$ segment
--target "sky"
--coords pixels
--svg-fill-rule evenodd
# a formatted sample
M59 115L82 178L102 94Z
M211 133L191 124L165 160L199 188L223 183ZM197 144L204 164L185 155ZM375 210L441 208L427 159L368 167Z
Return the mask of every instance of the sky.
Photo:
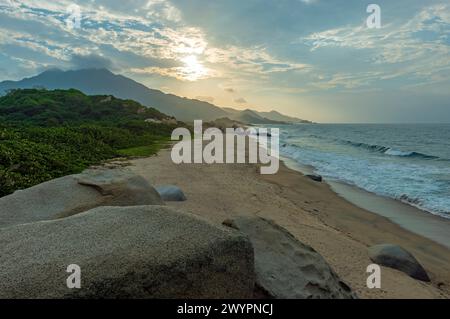
M272 110L318 122L356 123L450 122L450 0L202 0L88 0L82 1L0 0L0 80L16 80L35 75L49 68L72 69L104 67L156 89L186 97L204 100L220 106L267 111ZM381 10L381 28L369 28L367 6L376 3Z

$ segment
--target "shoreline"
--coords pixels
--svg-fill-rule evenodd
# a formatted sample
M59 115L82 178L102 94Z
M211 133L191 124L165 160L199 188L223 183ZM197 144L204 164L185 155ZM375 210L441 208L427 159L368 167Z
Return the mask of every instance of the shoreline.
M289 168L280 160L280 171L274 175L259 175L259 166L254 164L174 165L170 159L170 150L163 150L153 157L130 160L130 169L144 177L153 185L178 185L189 199L185 202L168 203L170 207L178 208L199 216L219 225L225 220L238 216L257 216L272 220L286 229L301 242L311 246L322 255L343 280L348 283L361 298L450 298L450 250L446 247L405 229L386 218L357 206L336 194L328 184L314 182L299 172ZM368 289L366 285L367 275L367 266L373 263L368 256L368 247L384 243L398 244L411 252L425 268L430 275L431 283L426 283L415 280L403 273L390 268L382 267L382 289Z
M392 222L407 230L431 240L450 249L450 219L432 213L392 198L372 193L356 186L337 180L329 180L325 179L324 183L328 184L337 195L357 206L380 216L388 218ZM315 168L302 165L287 157L282 156L280 160L290 169L297 171L303 174L313 174Z

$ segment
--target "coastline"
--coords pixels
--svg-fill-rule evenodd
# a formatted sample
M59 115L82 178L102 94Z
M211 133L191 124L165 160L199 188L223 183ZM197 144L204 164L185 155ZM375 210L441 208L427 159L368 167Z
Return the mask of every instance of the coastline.
M372 193L358 187L336 180L326 180L323 181L327 183L336 194L355 205L363 209L389 219L392 222L407 230L431 240L450 249L450 220L444 217L428 212L409 204L387 197ZM282 157L283 161L288 168L301 172L303 174L314 174L314 167L303 166L286 157Z
M442 245L405 229L386 218L359 207L336 194L328 184L313 182L299 172L289 168L280 160L280 171L274 175L260 175L258 165L251 164L185 165L174 165L170 159L170 150L161 150L157 156L132 160L130 169L146 178L153 185L173 184L182 187L188 199L186 202L168 204L205 218L214 223L220 224L226 219L242 215L256 215L272 220L292 233L295 237L317 250L329 263L332 267L354 290L360 298L450 298L450 250ZM389 243L401 245L411 252L427 270L432 280L431 284L417 281L402 273L393 269L382 267L382 288L371 290L366 287L367 266L371 264L367 249L370 245Z

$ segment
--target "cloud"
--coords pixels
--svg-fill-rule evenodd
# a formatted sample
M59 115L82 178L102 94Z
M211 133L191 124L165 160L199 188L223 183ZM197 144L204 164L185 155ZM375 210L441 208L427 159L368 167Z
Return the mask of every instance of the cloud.
M167 0L138 0L125 4L119 1L77 1L81 14L81 28L69 28L65 21L68 16L67 9L73 2L65 0L59 2L26 0L20 2L12 0L4 5L0 5L0 15L5 15L8 20L0 20L0 29L5 36L0 36L0 44L7 43L17 48L22 47L37 54L50 57L49 59L34 60L31 53L21 58L36 63L36 68L51 65L62 67L72 66L76 68L99 67L115 67L118 72L153 75L184 81L194 81L218 77L231 78L242 75L255 80L261 75L302 69L306 65L276 58L261 46L245 47L234 45L213 45L208 42L205 31L197 27L186 25L183 21L181 12ZM16 55L12 52L9 56L13 59Z
M66 9L72 2L65 1L57 2L25 0L20 3L12 0L12 3L0 4L0 45L7 44L16 48L25 48L34 54L28 54L28 60L37 63L36 67L44 67L49 64L65 67L115 67L124 72L140 69L154 70L158 74L184 80L192 78L183 67L183 59L192 54L201 54L207 45L202 31L196 28L183 25L175 7L165 0L135 1L126 5L114 1L78 2L82 16L81 28L68 28L65 22L67 16ZM33 61L33 55L39 54L53 58L48 61ZM7 55L14 59L16 49Z
M248 48L244 48L230 45L223 48L207 48L205 51L205 61L214 64L220 64L227 68L228 73L236 73L234 72L244 73L250 75L261 75L280 72L295 71L305 70L311 67L309 64L294 62L286 60L282 60L275 57L268 53L266 48L256 46Z
M113 69L113 64L111 60L102 56L93 54L84 55L74 54L72 57L70 62L72 67L75 69L99 68Z
M242 104L246 104L248 103L246 99L244 98L238 98L234 100L235 103Z
M269 1L261 7L261 0L249 0L244 2L237 0L210 1L202 0L134 0L125 2L117 0L77 0L82 16L81 29L71 29L66 26L67 10L74 0L51 1L47 0L0 0L0 80L22 78L51 67L68 68L107 67L154 87L176 94L197 96L208 101L216 93L215 104L225 104L243 95L254 103L268 108L273 104L301 109L309 95L330 95L392 89L411 90L420 89L441 94L450 84L450 6L447 0L430 0L425 4L420 0L400 0L394 5L392 1L381 0L383 28L378 30L369 30L365 25L366 5L357 0L347 1L292 0Z
M310 47L311 52L323 50L354 50L363 51L360 55L366 64L365 71L342 72L325 77L328 81L318 86L333 88L340 85L346 88L353 88L370 84L382 80L391 80L397 78L408 78L416 81L450 81L450 71L446 77L442 75L442 70L450 70L450 6L445 4L431 5L421 10L410 19L398 24L393 23L384 25L381 29L369 29L366 25L348 26L313 33L299 40ZM377 71L368 71L375 68Z

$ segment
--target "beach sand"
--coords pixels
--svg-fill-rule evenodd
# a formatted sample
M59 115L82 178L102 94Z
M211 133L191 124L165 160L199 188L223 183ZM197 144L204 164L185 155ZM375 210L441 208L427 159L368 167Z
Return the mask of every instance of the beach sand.
M361 298L450 298L450 250L442 245L406 230L386 218L358 207L337 195L328 184L314 182L297 171L290 169L280 162L280 171L274 175L261 175L257 164L188 164L176 165L172 163L169 150L162 150L157 156L132 160L130 168L147 179L153 185L173 184L182 188L188 199L184 202L168 203L168 205L179 208L207 219L214 223L220 224L226 219L241 215L257 215L274 221L288 230L301 241L311 246L321 254L344 281L348 283ZM368 246L381 243L398 244L411 252L429 273L432 283L426 283L415 280L403 273L389 268L382 267L381 282L381 289L368 289L366 285L367 275L366 270L368 265L372 264L368 256Z

